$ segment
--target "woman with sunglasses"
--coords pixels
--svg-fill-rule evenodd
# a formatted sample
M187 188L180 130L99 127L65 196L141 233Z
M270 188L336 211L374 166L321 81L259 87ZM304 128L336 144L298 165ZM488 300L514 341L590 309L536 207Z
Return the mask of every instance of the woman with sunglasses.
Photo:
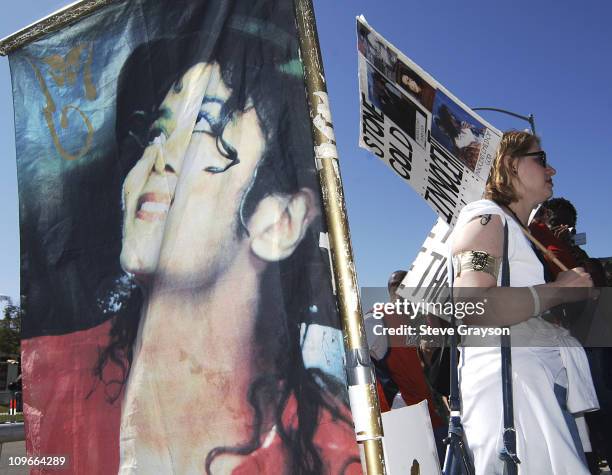
M599 409L583 347L563 329L546 321L541 315L553 306L587 298L593 284L589 275L580 267L559 274L554 282L549 282L541 259L524 234L531 211L552 196L554 169L548 165L538 137L525 132L510 131L503 135L486 187L485 199L468 204L461 212L451 238L455 297L460 299L476 293L485 301L485 314L465 318L463 323L478 327L509 327L512 343L511 353L516 453L520 461L519 472L523 474L588 474L582 441L575 420L580 413ZM501 357L499 337L466 336L463 341L459 370L462 401L462 420L477 475L503 474L505 465L501 458L504 431L502 397ZM500 288L505 241L510 273L510 288ZM507 242L504 236L507 225Z

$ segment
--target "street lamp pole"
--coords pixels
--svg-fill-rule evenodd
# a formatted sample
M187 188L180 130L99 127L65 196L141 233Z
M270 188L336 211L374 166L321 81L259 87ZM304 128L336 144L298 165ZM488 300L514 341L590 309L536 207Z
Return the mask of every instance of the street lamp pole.
M534 115L530 114L527 116L522 115L506 110L498 108L482 107L473 108L471 109L475 111L484 110L489 111L493 111L501 113L515 117L528 122L530 126L532 134L535 135L536 133Z

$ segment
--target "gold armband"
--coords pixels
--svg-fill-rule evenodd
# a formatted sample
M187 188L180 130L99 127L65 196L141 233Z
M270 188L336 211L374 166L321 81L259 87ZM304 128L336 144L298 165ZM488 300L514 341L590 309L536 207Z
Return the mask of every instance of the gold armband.
M455 278L461 276L463 272L472 271L489 273L497 281L501 262L501 258L492 256L486 252L478 251L463 251L453 256L453 265Z

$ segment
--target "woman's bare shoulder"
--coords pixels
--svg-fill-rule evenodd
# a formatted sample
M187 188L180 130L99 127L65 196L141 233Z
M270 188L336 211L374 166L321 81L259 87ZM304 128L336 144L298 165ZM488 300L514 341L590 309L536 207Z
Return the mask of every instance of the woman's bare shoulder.
M501 216L497 214L484 214L473 218L459 229L455 234L452 247L452 254L455 255L463 251L478 251L485 252L495 257L501 257L503 250L503 224Z

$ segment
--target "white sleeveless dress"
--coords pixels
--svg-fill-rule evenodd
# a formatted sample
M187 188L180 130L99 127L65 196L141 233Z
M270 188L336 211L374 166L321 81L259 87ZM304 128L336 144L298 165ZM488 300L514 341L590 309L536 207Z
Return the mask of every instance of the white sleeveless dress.
M514 421L517 434L517 454L520 460L519 474L528 475L552 474L559 475L589 475L588 471L578 453L553 389L555 383L567 387L567 408L574 415L599 408L584 349L566 330L537 317L533 317L526 321L511 327L511 338L515 341L522 340L524 346L512 348L513 395L514 401ZM472 453L477 475L503 474L504 463L498 457L502 448L503 416L499 337L487 337L487 347L482 346L482 337L464 337L459 367L462 409L462 420L468 445ZM499 215L508 225L508 255L510 266L510 283L512 287L525 287L545 283L543 267L517 222L492 201L480 200L469 204L462 210L450 239L450 246L456 232L475 217L485 214ZM468 346L476 341L480 347ZM502 285L500 273L497 285Z

